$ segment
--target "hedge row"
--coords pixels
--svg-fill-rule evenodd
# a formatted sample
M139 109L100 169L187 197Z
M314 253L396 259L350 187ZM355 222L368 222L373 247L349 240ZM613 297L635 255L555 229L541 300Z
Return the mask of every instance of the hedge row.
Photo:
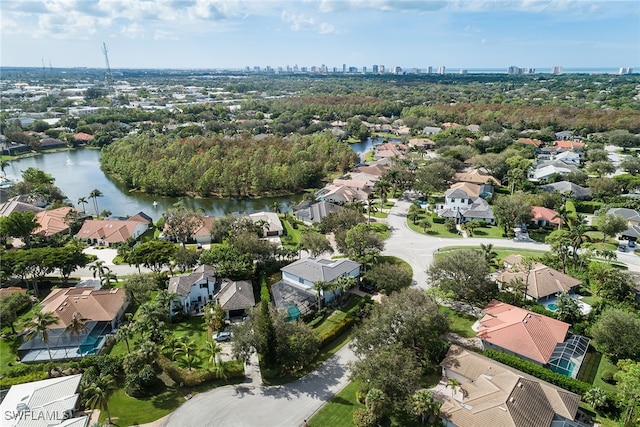
M218 375L213 371L207 370L193 370L189 371L181 368L173 363L173 362L163 355L159 354L157 359L157 363L166 374L174 381L178 384L182 384L185 386L192 387L200 385L204 383L219 379ZM223 362L228 364L229 371L228 374L228 379L233 378L240 378L244 377L244 373L243 366L238 362Z
M583 395L593 387L591 384L568 377L550 370L534 363L522 359L513 355L493 350L485 350L484 355L492 359L531 375L535 377L580 395Z
M345 332L352 327L355 322L355 318L348 316L341 321L336 323L334 327L328 331L320 335L321 341L320 347L321 349L330 344L334 341Z
M35 371L22 376L6 377L0 379L0 388L9 387L18 384L41 380L49 378L48 372L43 371Z

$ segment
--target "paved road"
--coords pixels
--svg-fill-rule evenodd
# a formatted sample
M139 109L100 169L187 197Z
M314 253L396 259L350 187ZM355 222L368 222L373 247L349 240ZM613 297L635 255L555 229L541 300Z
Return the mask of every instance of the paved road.
M391 230L391 237L385 241L384 255L393 255L406 261L412 266L415 285L425 289L429 287L426 271L433 261L435 252L440 248L448 246L477 246L490 243L497 247L505 247L544 250L549 250L549 245L537 242L517 242L512 240L483 238L444 238L428 236L415 232L408 227L406 214L411 203L411 198L404 197L399 199L390 211L387 220Z
M348 384L347 362L357 358L346 345L315 371L301 379L285 385L268 387L243 384L222 387L197 395L182 405L167 418L164 426L189 427L213 426L236 427L297 427L302 425L305 419L309 418L327 401Z

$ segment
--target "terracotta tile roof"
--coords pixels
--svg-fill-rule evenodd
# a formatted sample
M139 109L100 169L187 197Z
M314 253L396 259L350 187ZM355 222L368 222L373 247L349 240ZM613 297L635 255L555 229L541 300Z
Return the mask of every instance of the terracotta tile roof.
M494 184L492 185L501 186L500 181L494 177L482 168L478 169L472 169L468 171L460 172L454 174L453 179L454 181L463 182L468 182L478 184L485 184L489 181Z
M94 136L83 132L81 132L73 135L73 138L80 141L86 141L84 142L92 141L94 138Z
M441 365L446 368L449 374L455 374L461 383L462 393L456 394L456 399L447 397L440 410L443 417L459 427L477 427L481 426L502 427L549 427L556 414L570 420L575 419L580 399L579 395L572 393L524 373L453 344Z
M82 239L98 239L103 240L107 243L116 243L125 241L132 236L141 223L146 224L151 223L142 214L138 214L126 220L86 220L75 237Z
M40 225L40 228L35 233L41 234L47 237L60 233L67 232L69 231L69 227L65 222L64 218L69 212L76 211L71 207L63 207L55 209L42 211L36 214L36 219Z
M482 193L482 188L480 184L476 184L468 182L456 182L450 186L448 191L455 190L461 190L465 192L467 196L474 197L480 197L481 191ZM452 195L448 197L453 197ZM455 197L460 197L459 195Z
M558 212L552 209L540 206L532 206L532 210L533 216L532 221L540 220L544 220L550 223L558 225L562 224L562 220L558 216Z
M525 145L532 145L536 147L537 149L542 143L543 142L537 139L527 138L520 138L516 140L516 142Z
M554 145L559 148L572 149L583 149L585 145L585 143L581 142L565 140L559 140L555 141Z
M484 310L485 315L480 321L480 326L477 336L488 343L507 350L542 364L547 364L556 346L564 341L570 325L566 323L514 306L493 300Z
M514 271L506 271L496 276L499 282L507 284L518 277L527 282L527 295L537 300L561 292L568 292L574 287L580 285L581 281L543 264L535 263L530 271L527 280L527 272L518 267L517 262L512 269Z
M73 318L74 312L82 319L94 321L112 321L123 309L127 303L127 299L123 289L109 289L93 290L85 288L60 288L52 291L42 302L43 307L42 312L51 312L59 318L59 322L50 328L63 328L69 325Z

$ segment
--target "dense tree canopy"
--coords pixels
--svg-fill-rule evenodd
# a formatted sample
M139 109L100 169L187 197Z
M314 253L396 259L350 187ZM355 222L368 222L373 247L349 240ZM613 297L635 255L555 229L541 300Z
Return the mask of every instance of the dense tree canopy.
M591 332L596 348L610 357L615 361L622 359L640 360L640 319L636 313L626 311L619 309L610 309L603 312L598 320L592 327Z
M109 174L116 176L128 187L162 195L173 196L189 194L229 196L263 195L267 193L297 192L307 188L316 186L327 173L337 171L344 172L357 161L356 156L349 146L339 142L328 132L311 136L270 137L260 140L244 137L229 139L199 136L184 138L155 135L145 133L120 139L105 149L101 156L102 168Z

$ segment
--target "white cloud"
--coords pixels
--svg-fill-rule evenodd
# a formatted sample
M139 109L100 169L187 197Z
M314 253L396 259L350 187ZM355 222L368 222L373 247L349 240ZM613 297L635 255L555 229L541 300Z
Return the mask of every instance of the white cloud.
M142 26L137 23L133 23L122 27L120 33L125 37L131 39L139 39L144 38L145 34L145 30Z
M173 33L166 31L160 30L156 30L154 33L154 40L179 40L179 37Z

